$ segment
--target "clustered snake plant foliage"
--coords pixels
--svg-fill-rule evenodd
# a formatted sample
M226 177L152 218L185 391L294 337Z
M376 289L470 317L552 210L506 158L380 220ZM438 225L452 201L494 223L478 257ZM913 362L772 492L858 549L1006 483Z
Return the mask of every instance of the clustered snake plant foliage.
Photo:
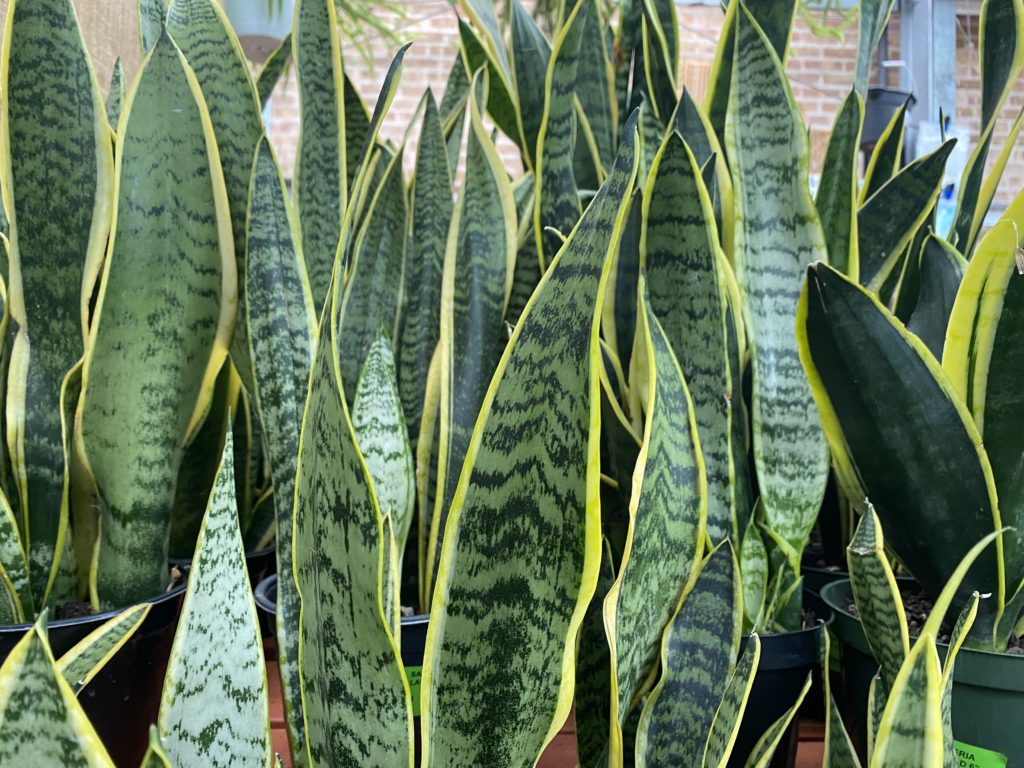
M413 765L414 712L420 716L422 765L531 766L575 706L581 765L726 765L761 654L757 633L800 628L800 562L832 467L852 502L873 501L896 554L948 605L963 573L952 568L974 541L932 542L912 516L944 492L940 446L961 472L965 455L978 457L977 475L944 510L976 510L997 544L972 552L960 597L984 587L999 599L968 606L978 643L999 643L1020 612L1017 540L1001 529L995 491L1013 502L1013 467L991 458L1009 421L984 409L1007 408L1009 376L995 335L1013 332L1015 228L1001 224L974 248L997 182L982 177L995 118L1022 62L1021 1L989 0L983 9L984 138L968 164L953 233L928 233L949 145L902 168L903 110L882 136L861 188L855 166L868 64L892 3L862 3L857 83L838 113L816 200L808 193L808 138L783 71L796 3L729 4L706 103L680 90L677 9L669 0L622 0L612 22L600 0L569 2L550 41L516 0L501 22L489 0L461 0L460 46L441 102L428 90L420 104L414 178L404 179L405 146L378 137L401 74L404 49L393 62L371 115L344 71L332 0L297 0L292 33L254 81L220 8L210 0L141 0L139 16L146 61L126 95L119 72L103 105L69 0L14 0L8 12L2 64L3 192L7 229L2 358L5 397L0 548L5 619L39 619L0 672L12 692L0 708L0 748L13 759L61 754L64 764L110 764L73 696L146 615L132 608L59 661L51 657L45 633L47 609L84 594L98 607L143 601L166 588L168 554L194 559L148 765L270 765L266 683L242 553L275 538L279 568L277 636L292 758L298 765ZM290 196L264 134L259 110L290 55L298 81L302 130ZM413 603L432 614L418 702L401 659L400 606ZM921 670L932 681L931 637L883 662L883 696L924 696L899 681ZM876 750L937 749L927 721L894 724L902 703L880 716ZM898 430L916 413L938 414L903 442L850 429L861 422ZM797 701L745 759L765 766L796 711ZM487 121L519 147L524 174L510 179ZM34 707L11 706L33 696L61 727L39 735ZM944 374L925 345L945 337ZM887 394L864 400L862 372Z

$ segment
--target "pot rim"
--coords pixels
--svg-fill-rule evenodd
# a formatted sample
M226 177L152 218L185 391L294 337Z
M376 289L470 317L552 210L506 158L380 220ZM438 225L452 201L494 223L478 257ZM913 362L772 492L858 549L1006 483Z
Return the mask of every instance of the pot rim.
M188 582L188 576L186 571L178 584L170 588L157 597L144 600L134 604L97 613L71 618L47 621L47 629L51 630L90 624L102 624L136 605L147 603L153 606L159 605L181 596L187 588ZM34 622L17 624L0 624L0 635L11 634L22 634L28 631L34 626Z
M278 574L271 574L261 580L254 591L254 598L258 608L271 616L276 616L276 591ZM424 625L429 623L430 613L401 617L401 626L410 627ZM270 597L271 590L273 590L275 598Z

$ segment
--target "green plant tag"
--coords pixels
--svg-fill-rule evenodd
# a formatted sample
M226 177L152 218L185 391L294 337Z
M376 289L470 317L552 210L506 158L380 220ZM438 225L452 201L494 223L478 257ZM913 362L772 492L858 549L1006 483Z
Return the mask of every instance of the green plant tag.
M993 751L973 746L960 741L954 740L958 768L1006 768L1009 759L1003 754ZM418 674L417 676L417 690L418 688Z
M405 670L410 689L412 701L413 716L417 718L420 714L420 695L422 668L421 666L407 666ZM979 764L980 768L989 768L990 765L995 766L995 763ZM1003 763L999 766L1005 766L1005 757Z

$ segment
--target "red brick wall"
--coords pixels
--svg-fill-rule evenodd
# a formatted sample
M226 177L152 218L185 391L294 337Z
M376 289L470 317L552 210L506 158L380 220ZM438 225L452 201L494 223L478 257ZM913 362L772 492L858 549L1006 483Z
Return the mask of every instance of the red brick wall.
M847 30L843 41L815 35L803 20L798 17L787 67L795 94L811 132L814 167L821 162L833 117L851 87L856 53L856 25ZM399 142L425 88L430 86L439 100L456 50L457 32L449 0L407 0L408 19L399 30L400 36L415 43L406 56L406 64L400 88L383 129L383 136ZM716 6L680 5L679 9L682 79L697 95L702 95L721 29L722 11ZM977 56L977 0L964 0L958 11L958 123L978 133L980 95ZM287 175L291 173L298 128L297 99L293 72L280 85L273 98L270 133ZM352 51L346 57L347 69L371 108L393 51L377 45L378 54L371 68ZM1013 154L996 199L1005 202L1024 186L1024 140ZM1009 99L998 126L993 154L997 153L1016 114L1024 105L1024 89L1016 88ZM890 30L890 58L898 58L899 18L895 16ZM504 141L504 155L512 167L519 166L515 151ZM411 167L412 157L406 158L407 166Z

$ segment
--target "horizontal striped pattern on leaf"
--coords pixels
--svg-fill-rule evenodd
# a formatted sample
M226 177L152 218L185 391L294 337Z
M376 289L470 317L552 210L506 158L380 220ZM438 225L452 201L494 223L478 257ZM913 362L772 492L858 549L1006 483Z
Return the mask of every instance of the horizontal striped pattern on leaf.
M404 279L406 303L398 345L399 387L411 444L415 452L420 431L429 366L439 338L442 273L448 232L454 210L452 194L452 172L449 165L443 125L432 93L428 90L424 97L424 110L417 148L416 165L409 206L409 236L406 243Z
M300 224L301 238L317 313L325 302L341 234L342 215L348 204L347 171L345 151L346 129L343 102L344 77L337 29L337 16L333 0L296 0L294 9L292 47L300 109L300 131L296 149L293 193Z
M858 191L859 147L864 106L862 100L856 91L851 91L844 101L834 121L821 173L821 177L815 202L820 218L828 250L828 260L834 267L855 279L859 277L858 225L857 208Z
M647 271L651 308L657 317L685 374L694 406L702 456L707 474L707 534L714 545L730 535L736 541L736 499L737 479L733 464L733 415L730 401L733 388L741 386L739 371L730 369L726 324L727 301L713 210L695 159L677 133L671 133L654 161L644 194L644 226L640 252Z
M524 8L521 0L512 0L511 21L511 54L520 106L527 153L532 158L536 157L537 139L543 117L546 75L551 54L551 47L531 15Z
M292 54L292 35L290 31L274 51L265 60L256 79L256 88L261 108L265 108L281 76L286 70Z
M476 100L471 98L465 177L451 224L444 262L440 324L440 351L437 484L431 520L429 583L436 581L437 566L447 520L473 432L493 374L509 337L503 319L509 298L516 255L516 213L512 191L498 153L487 134ZM474 79L474 90L480 79Z
M268 766L271 756L268 689L255 604L252 597L238 522L232 436L228 434L212 494L201 529L167 669L158 720L159 730L169 760L176 765L230 766L235 765Z
M16 517L5 494L0 491L0 578L10 593L12 614L8 623L21 623L31 618L33 606L30 589L28 566L25 556L25 552Z
M385 530L366 467L356 442L343 395L331 322L321 321L303 422L296 483L294 571L301 601L299 651L304 719L309 757L313 765L348 766L412 766L412 707L397 647L384 613L382 582Z
M115 60L107 98L105 103L107 119L111 127L116 127L119 121L120 109L125 97L125 86L123 66L119 56Z
M114 765L73 693L56 668L46 637L45 618L25 634L7 657L0 669L0 764L15 766L61 766L65 768L110 768Z
M603 602L615 579L615 566L610 545L606 538L603 544L597 589L588 609L580 631L579 650L577 655L574 699L575 713L574 722L580 768L596 768L607 765L610 728L611 683L610 652L603 620Z
M629 527L618 576L605 601L604 616L612 651L611 764L624 763L622 729L632 704L656 670L660 636L700 563L705 534L704 523L707 510L707 487L693 403L668 338L658 322L646 294L647 286L641 277L640 325L637 333L641 348L635 351L647 380L635 383L648 391L644 439L633 477Z
M425 658L422 703L424 761L485 766L530 766L562 725L571 707L576 638L586 609L595 590L600 558L599 483L598 320L612 253L617 244L636 171L635 123L631 121L609 177L542 281L515 330L490 387L470 447L445 534Z
M268 502L274 509L278 579L276 629L283 698L293 754L304 753L298 659L299 600L291 569L295 476L302 417L310 371L316 318L302 255L295 218L284 181L268 141L264 138L257 147L250 191L246 251L247 326L254 377L253 401L264 433L274 497Z
M695 581L665 628L661 643L661 678L644 704L636 740L636 764L638 768L668 765L701 765L712 724L726 689L727 681L734 668L739 649L742 614L742 598L738 566L730 544L727 540L710 553L701 565Z
M799 363L794 326L796 305L804 270L810 263L827 259L826 243L807 185L808 149L804 126L778 57L764 34L744 6L737 13L737 40L727 124L727 148L734 184L736 276L742 296L753 369L752 421L754 457L761 497L769 527L799 549L815 522L828 476L828 453L815 405Z
M67 523L66 470L62 448L60 394L62 379L83 354L88 304L99 273L110 225L113 168L112 149L105 109L71 0L24 0L8 5L0 77L4 96L0 118L5 146L1 181L9 223L9 281L7 297L15 337L6 380L7 442L17 490L17 501L35 601L42 605L52 586L62 553L59 538ZM53 595L60 601L71 595Z
M126 107L117 149L118 186L114 229L85 358L79 423L83 450L100 495L100 536L91 588L94 605L125 605L161 593L167 582L167 541L175 483L185 444L203 413L225 355L235 318L236 276L227 199L211 125L197 82L174 43L165 34L150 53Z
M921 766L925 768L938 768L944 765L944 751L941 718L941 671L932 635L922 635L915 644L901 669L890 693L880 722L871 756L870 767L877 768L892 766Z
M760 640L757 634L749 636L735 668L730 676L709 733L703 761L704 768L726 768L740 727L748 698L760 663Z

